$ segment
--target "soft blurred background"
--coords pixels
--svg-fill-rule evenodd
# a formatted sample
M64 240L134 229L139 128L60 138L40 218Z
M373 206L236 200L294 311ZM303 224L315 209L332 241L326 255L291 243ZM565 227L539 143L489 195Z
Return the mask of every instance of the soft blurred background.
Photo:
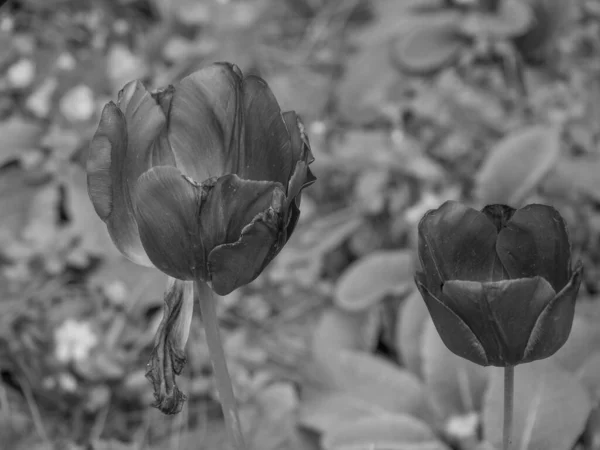
M496 201L516 206L539 201L557 206L569 225L575 259L583 259L585 270L573 332L568 344L551 360L517 368L516 432L524 449L600 450L600 293L600 2L595 0L24 0L9 2L0 9L0 449L136 450L145 449L228 449L201 323L196 316L187 348L188 362L178 384L189 397L182 414L167 417L151 407L153 390L143 375L161 313L165 275L133 265L116 251L88 199L84 167L89 143L103 106L131 79L141 79L150 87L161 87L212 61L234 61L246 73L258 73L268 81L284 110L294 109L303 117L316 159L312 167L319 181L303 193L301 222L289 244L257 281L220 300L219 311L226 352L251 450L467 450L499 448L502 386L494 370L477 367L450 354L439 340L414 285L416 226L424 212L451 198L479 207Z

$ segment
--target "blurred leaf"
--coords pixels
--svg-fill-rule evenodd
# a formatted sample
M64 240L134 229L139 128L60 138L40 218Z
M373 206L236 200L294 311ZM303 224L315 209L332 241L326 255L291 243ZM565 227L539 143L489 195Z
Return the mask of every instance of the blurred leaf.
M414 289L412 293L405 299L403 303L398 309L396 329L396 348L402 357L402 361L406 368L418 376L422 375L422 338L426 322L429 317L429 313L425 304L418 290Z
M552 47L556 45L558 41L557 36L569 22L573 21L576 14L577 7L571 2L567 2L560 0L525 0L532 11L534 20L527 32L521 36L516 37L514 41L517 48L526 60L535 62L546 59L551 53Z
M561 151L560 126L535 125L512 132L501 140L493 147L476 175L477 196L484 204L499 203L518 206L556 164Z
M323 265L323 259L326 254L339 246L345 241L363 224L364 219L351 209L351 208L335 211L310 223L310 226L297 229L290 240L270 266L269 275L274 282L292 281L301 285L313 286L320 276Z
M0 143L0 167L12 161L20 159L27 152L38 149L43 130L41 126L35 123L16 117L0 123L0 136L2 136Z
M367 25L356 31L350 38L358 45L369 47L373 50L379 46L388 42L392 37L415 28L419 28L431 21L431 14L418 14L418 8L422 3L423 0L373 0L374 12L375 18Z
M461 24L460 28L465 34L474 38L482 38L505 39L522 35L528 31L533 24L534 18L530 7L521 0L502 0L500 4L499 10L493 13L475 11L467 15Z
M600 400L600 352L596 351L593 355L589 356L588 358L579 369L577 373L581 382L589 391L596 400L596 401Z
M366 417L384 417L390 413L377 405L362 399L357 398L350 392L326 391L311 389L303 389L302 399L299 411L299 423L303 426L314 431L321 433L325 433L344 423Z
M299 68L289 73L282 73L268 77L266 77L270 87L278 101L282 110L295 110L302 118L304 123L308 123L322 116L329 99L331 85L329 81L329 77L303 68Z
M513 447L534 450L570 450L583 431L591 410L589 395L577 379L567 372L547 360L520 365L515 368L514 394ZM492 374L490 384L485 400L483 420L485 438L500 449L502 443L503 401L503 369L497 367Z
M484 393L488 383L488 369L473 363L450 352L441 339L431 319L427 319L425 326L422 345L423 370L425 383L435 404L446 418L453 415L460 415L475 411L481 411Z
M421 450L445 450L449 448L438 440L432 430L424 423L412 417L405 415L389 415L380 417L367 417L345 423L325 434L322 440L323 447L327 450L356 450L360 449L411 450L417 448Z
M378 251L360 259L348 267L339 279L336 287L334 299L336 305L342 309L351 312L362 311L377 303L387 295L404 293L413 286L413 277L414 267L412 251L404 250L397 251Z
M584 158L570 159L562 158L557 165L555 175L560 182L570 189L574 188L585 195L590 197L596 201L600 201L600 178L598 175L600 172L600 158Z
M456 17L453 13L448 15L439 16L437 21L430 20L422 27L415 28L405 35L399 36L393 43L391 49L392 60L398 65L400 69L410 74L425 75L441 70L457 61L461 51L465 46L465 40L458 34Z
M379 311L375 309L353 313L340 310L336 308L331 308L324 311L314 333L312 344L313 353L318 360L323 353L327 357L329 351L342 349L353 350L371 351L374 347L378 336L380 321Z
M561 348L551 357L552 361L568 371L573 373L577 372L590 357L600 346L600 330L596 321L593 321L580 314L576 314L573 321L571 332L568 339L562 348Z
M373 47L365 47L357 54L350 57L346 64L346 70L337 90L338 108L344 119L353 124L366 124L374 121L385 113L386 108L390 103L390 92L395 85L402 82L391 64L388 45L378 45Z
M340 350L330 353L329 358L319 362L326 375L325 382L329 388L335 391L347 392L358 399L376 406L386 411L400 413L406 413L423 419L427 421L432 419L431 405L420 381L412 374L380 357L364 352L349 350Z
M112 242L105 225L96 214L87 193L87 179L85 170L77 165L64 163L59 172L59 179L64 189L65 195L65 211L69 218L69 225L63 233L78 239L78 249L84 256L104 257L110 259L119 258L120 254Z

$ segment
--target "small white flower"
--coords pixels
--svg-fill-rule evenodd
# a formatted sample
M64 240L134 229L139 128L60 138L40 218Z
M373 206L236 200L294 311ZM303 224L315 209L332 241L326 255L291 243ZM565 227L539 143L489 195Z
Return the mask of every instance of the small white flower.
M98 338L93 331L89 322L79 321L72 319L68 319L63 322L61 326L56 329L54 334L55 348L55 356L61 362L66 364L72 361L80 361L84 360L88 357L91 350L98 342Z

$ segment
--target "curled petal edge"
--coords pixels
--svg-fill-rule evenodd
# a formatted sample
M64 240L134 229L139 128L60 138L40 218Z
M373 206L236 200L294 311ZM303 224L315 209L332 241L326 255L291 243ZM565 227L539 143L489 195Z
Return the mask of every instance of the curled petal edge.
M177 280L169 277L164 298L165 305L162 319L156 334L153 349L150 360L147 365L146 377L153 384L155 402L152 406L157 408L165 414L176 414L180 412L186 399L185 395L180 391L174 378L180 374L186 362L185 349L191 324L193 308L193 282Z
M218 246L211 251L208 256L208 265L211 288L219 295L226 295L235 289L249 283L259 276L265 267L277 254L285 244L286 238L282 223L282 213L284 198L283 192L276 190L273 194L272 205L265 211L258 214L242 231L239 239L235 242Z
M451 352L476 364L483 366L488 366L489 362L482 344L466 323L452 310L428 290L421 280L425 278L424 273L418 272L415 277L415 282L420 293L424 300L437 331L442 340L446 346Z
M570 334L574 316L576 298L581 283L583 268L581 261L579 261L576 266L568 283L548 304L541 313L534 326L526 347L524 353L522 363L532 362L533 361L550 357L560 349L566 342ZM553 317L561 317L557 326L548 325L554 323ZM560 326L564 323L569 326Z

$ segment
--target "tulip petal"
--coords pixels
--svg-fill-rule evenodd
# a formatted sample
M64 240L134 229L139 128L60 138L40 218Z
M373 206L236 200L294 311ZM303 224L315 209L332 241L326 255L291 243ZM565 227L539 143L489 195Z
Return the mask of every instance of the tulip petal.
M283 239L285 235L280 229L280 220L272 210L261 214L243 231L239 240L232 244L225 244L217 247L208 255L208 265L211 278L211 287L218 295L226 295L236 289L253 281L276 255L285 243Z
M524 363L546 358L554 354L562 347L569 337L574 316L575 304L582 277L583 267L579 261L568 283L547 305L538 317L530 336L524 352L523 361Z
M495 244L497 233L496 228L484 214L454 201L447 201L437 209L427 212L418 225L419 237L419 256L423 269L429 280L428 285L429 290L436 284L439 289L446 280L453 280L488 281L492 279L496 266Z
M281 221L284 214L284 200L283 187L278 183L267 181L259 181L243 180L233 173L221 177L215 182L206 199L201 209L199 221L200 230L207 252L220 245L237 243L246 226L250 224L258 215L272 208ZM282 225L278 224L278 228Z
M549 206L532 204L516 211L511 219L498 235L496 250L501 261L511 278L531 278L539 275L550 282L556 292L560 291L568 282L570 275L570 245L566 227L564 222L558 211Z
M483 345L465 321L426 287L427 280L425 274L421 272L417 272L415 279L416 284L425 302L437 330L442 340L448 349L457 355L479 365L486 366L489 364Z
M264 80L255 76L249 76L244 79L243 87L244 97L244 112L245 128L244 149L240 157L237 173L244 179L276 181L287 187L288 182L296 163L292 149L292 143L278 103L270 88Z
M483 283L455 280L444 284L443 292L445 304L461 317L479 339L485 349L490 364L497 366L515 365L521 362L532 329L540 313L554 296L554 291L548 282L540 277L535 278Z
M184 402L186 398L176 385L175 376L180 374L186 362L185 348L188 338L193 312L193 283L169 278L164 298L165 305L162 319L155 337L153 350L147 367L146 376L153 384L155 401L154 406L167 414L175 414L181 411Z
M540 314L548 304L555 297L555 292L550 284L544 279L540 277L483 283L485 299L488 303L481 306L486 309L487 318L496 324L495 328L504 348L503 359L506 364L514 365L522 362L526 347L535 324Z
M131 82L119 93L119 107L110 101L103 110L99 126L91 143L87 164L88 182L88 192L97 213L106 223L110 235L117 248L132 261L142 265L152 266L140 242L131 201L131 192L133 184L139 175L154 164L174 164L170 149L153 145L153 140L160 132L165 123L165 117L150 95L139 82Z
M237 66L225 63L218 63L204 68L186 77L174 86L175 90L170 107L169 137L177 163L182 172L198 182L232 172L237 168L242 138L243 115L241 86L243 77Z
M445 283L439 299L458 316L460 317L478 339L484 349L489 365L502 365L503 345L500 339L496 322L493 319L486 300L483 284L480 282L457 280L452 280Z
M210 182L200 185L184 177L177 168L170 166L159 166L149 170L139 177L134 193L135 214L141 240L148 256L157 268L172 277L185 280L207 279L208 275L205 270L205 257L204 236L199 222L200 210L211 186Z

